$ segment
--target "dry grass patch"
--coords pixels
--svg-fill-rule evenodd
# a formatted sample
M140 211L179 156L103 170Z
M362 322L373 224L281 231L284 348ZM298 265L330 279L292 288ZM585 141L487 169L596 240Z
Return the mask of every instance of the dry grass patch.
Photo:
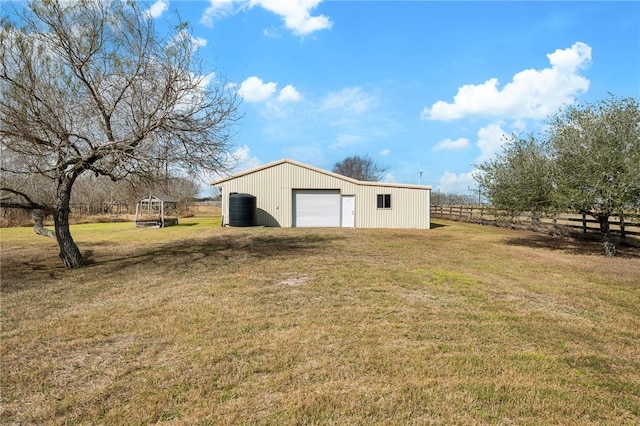
M61 268L52 243L30 236L31 230L2 229L2 422L30 424L145 424L167 422L184 424L637 424L640 419L640 311L640 258L634 249L623 249L623 258L607 259L579 246L561 247L556 240L543 241L533 233L449 222L429 231L312 229L221 228L213 222L194 217L180 226L161 230L133 229L131 224L78 225L73 231L82 249L91 252L91 266L73 272Z

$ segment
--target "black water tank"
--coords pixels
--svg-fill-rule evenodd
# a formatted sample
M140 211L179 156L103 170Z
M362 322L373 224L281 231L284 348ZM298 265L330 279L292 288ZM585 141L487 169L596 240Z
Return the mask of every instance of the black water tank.
M254 226L256 225L256 197L250 194L240 193L229 193L229 226L241 227Z

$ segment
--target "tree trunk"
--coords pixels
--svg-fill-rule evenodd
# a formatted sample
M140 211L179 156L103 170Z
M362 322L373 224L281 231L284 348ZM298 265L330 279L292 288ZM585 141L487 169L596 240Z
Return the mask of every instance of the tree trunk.
M609 215L598 215L597 218L599 222L600 227L600 231L603 238L603 242L604 252L606 256L616 256L616 247L615 242L612 237L610 230L609 221Z
M54 215L55 233L60 250L59 255L67 268L78 268L84 266L85 263L79 249L71 236L69 225L69 208L57 210Z
M63 261L67 268L78 268L84 266L85 262L78 247L72 238L69 226L70 205L71 191L77 175L73 174L69 176L62 176L59 181L57 193L56 206L54 216L55 235L60 249L59 256Z

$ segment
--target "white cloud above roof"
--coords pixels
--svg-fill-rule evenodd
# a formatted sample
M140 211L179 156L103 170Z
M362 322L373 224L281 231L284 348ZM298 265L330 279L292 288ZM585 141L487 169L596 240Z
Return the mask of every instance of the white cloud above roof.
M235 165L234 171L237 172L246 170L254 168L262 165L262 162L250 153L250 148L246 145L242 145L237 148L232 154L232 156L235 161L236 167Z
M277 15L283 20L285 28L297 35L301 36L305 36L317 31L332 28L332 23L329 18L323 15L312 16L311 12L320 4L322 0L209 0L210 5L205 11L201 19L201 23L212 26L215 20L258 6Z
M557 111L563 105L574 103L577 96L587 91L591 82L580 74L581 70L589 67L591 63L591 46L581 42L577 42L569 48L557 50L547 55L551 66L542 70L528 69L515 74L512 81L500 89L498 78L492 78L479 85L469 84L459 87L452 103L438 101L430 107L425 107L422 113L423 119L448 121L468 117L498 117L504 119L542 119Z

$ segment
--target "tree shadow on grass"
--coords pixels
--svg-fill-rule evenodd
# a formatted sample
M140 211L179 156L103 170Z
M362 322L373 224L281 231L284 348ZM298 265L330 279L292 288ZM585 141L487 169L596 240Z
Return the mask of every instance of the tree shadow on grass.
M542 249L577 255L604 255L603 244L600 238L577 236L558 236L543 234L533 234L525 236L510 238L505 241L505 244L513 246L519 246ZM640 258L640 249L632 244L621 241L616 242L618 256L624 258Z
M164 244L152 248L137 251L129 255L103 260L94 260L89 267L113 264L114 270L143 265L169 265L173 268L186 268L195 262L205 262L213 267L221 264L246 262L252 259L303 257L320 250L333 241L345 237L334 235L326 235L308 234L296 236L283 235L258 236L246 234L218 236L205 239L192 239Z
M333 242L347 237L329 234L272 235L258 235L247 233L239 233L230 235L219 235L208 238L173 241L152 246L130 247L123 247L102 242L83 244L86 249L81 249L87 265L76 272L83 273L93 270L105 278L112 273L125 272L130 268L142 267L157 271L187 270L197 263L204 264L213 268L228 264L237 265L266 258L274 258L289 259L297 257L303 257L322 252ZM64 267L53 250L45 253L36 253L31 258L3 256L2 269L2 291L8 293L62 279L75 272Z

